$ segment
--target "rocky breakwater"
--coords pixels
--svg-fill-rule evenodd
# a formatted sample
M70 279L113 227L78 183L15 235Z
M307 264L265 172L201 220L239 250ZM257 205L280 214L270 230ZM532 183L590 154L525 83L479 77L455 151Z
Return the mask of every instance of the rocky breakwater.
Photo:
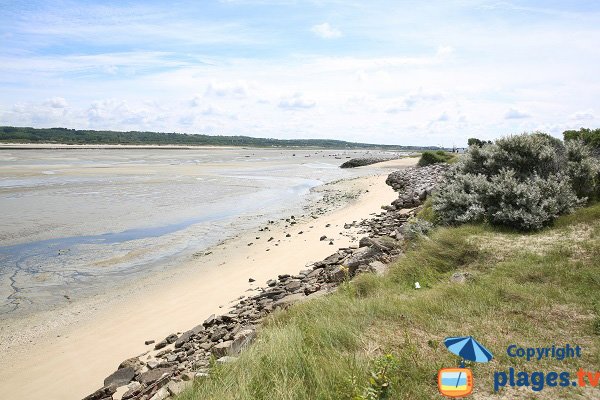
M397 156L386 156L388 157L380 156L373 156L371 157L360 157L351 159L347 161L340 165L340 168L352 168L364 166L386 161L388 161L401 158Z
M445 163L441 163L422 167L412 167L396 171L390 174L386 180L386 184L390 185L395 191L399 192L399 198L392 203L393 209L403 209L415 207L421 205L434 189L444 178L445 173L448 169L449 165Z
M325 259L313 263L294 275L286 274L270 280L254 295L240 297L225 315L212 315L202 323L186 332L171 334L157 343L151 340L146 342L147 345L155 344L153 350L123 361L114 373L105 378L103 386L83 400L133 399L138 400L164 400L177 395L196 378L208 376L210 364L235 362L238 355L256 338L256 330L264 318L274 311L296 303L320 297L332 292L342 283L361 273L383 274L388 264L401 255L403 240L402 230L404 222L419 211L417 206L407 209L395 206L366 220L344 225L345 229L356 228L365 235L357 245L339 249ZM387 183L396 188L401 188L400 199L404 198L407 189L411 205L420 204L440 180L445 167L441 166L411 168L391 174ZM415 194L425 191L426 195L417 195L415 201Z
M322 296L333 291L342 282L359 273L370 272L382 273L387 263L401 253L395 242L376 239L363 238L358 246L340 249L323 260L316 262L295 275L281 275L271 280L253 296L240 298L228 313L218 316L212 315L201 324L186 332L179 334L173 333L154 345L154 350L126 360L119 365L117 370L105 379L103 387L85 398L85 400L133 399L140 400L163 400L178 394L195 378L207 376L212 360L218 363L234 362L241 351L253 341L256 335L256 328L267 315L279 308L285 308L293 304Z

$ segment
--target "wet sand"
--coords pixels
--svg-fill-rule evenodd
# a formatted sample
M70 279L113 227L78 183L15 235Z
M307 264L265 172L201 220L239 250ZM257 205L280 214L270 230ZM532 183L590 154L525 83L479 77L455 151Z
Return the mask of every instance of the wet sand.
M345 223L368 218L398 196L385 182L388 173L395 169L414 165L418 159L407 158L361 168L361 173L377 175L344 180L317 187L315 191L324 198L319 202L312 203L294 227L281 220L269 225L269 231L259 232L255 229L241 232L217 245L199 252L176 267L157 271L123 285L116 283L104 293L75 301L70 300L67 306L25 316L4 319L0 327L0 351L4 354L0 361L0 392L4 397L19 399L79 399L100 387L103 379L115 370L121 361L152 349L143 342L150 339L159 341L172 332L182 332L200 323L212 313L225 313L229 304L241 296L252 295L252 289L283 273L296 273L312 262L322 259L341 247L357 242L360 237L353 229L344 229ZM334 245L318 240L323 234L334 240ZM334 204L325 202L329 195L338 199ZM328 211L314 219L316 209ZM249 278L255 279L256 283L249 283Z

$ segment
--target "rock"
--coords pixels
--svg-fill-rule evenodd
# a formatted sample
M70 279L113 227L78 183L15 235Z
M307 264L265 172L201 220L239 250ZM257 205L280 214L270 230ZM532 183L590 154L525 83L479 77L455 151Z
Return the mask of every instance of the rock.
M275 308L279 307L286 308L291 305L300 301L306 300L307 296L303 294L305 293L295 293L284 297L281 299L273 303L273 307Z
M293 292L297 290L302 287L302 283L299 281L292 281L285 286L285 289L290 292Z
M255 279L253 278L249 278L248 281L250 283L255 282Z
M230 340L229 341L225 341L214 346L211 350L212 354L216 357L219 358L224 356L228 354L229 350L233 343L233 342L234 341Z
M194 334L194 332L190 330L182 334L175 342L174 346L176 349L181 347L191 339L191 338Z
M277 281L271 279L266 282L269 287L272 287L277 285Z
M159 368L142 373L137 379L141 384L145 385L149 385L159 380L164 376L168 376L172 374L173 370L172 368Z
M291 237L291 234L287 233L289 234L286 234L287 239L288 238Z
M400 157L394 156L382 156L380 157L364 157L354 158L347 161L342 164L339 168L352 168L369 165L377 163L392 160Z
M126 400L134 398L140 394L143 388L143 387L140 383L136 381L132 381L131 383L127 385L128 389L123 395L121 398L122 400Z
M387 265L379 261L374 261L369 264L369 265L375 274L380 276L384 275L387 270Z
M153 359L149 360L148 360L146 364L149 369L154 369L158 367L159 363L157 360Z
M171 344L175 342L178 338L178 335L176 334L171 334L164 339L167 343Z
M119 369L104 379L104 386L113 386L117 387L126 385L133 380L136 371L131 367L125 367Z
M160 389L149 399L152 400L163 400L167 399L170 395L170 394L166 387L165 389L164 387Z
M83 400L102 400L106 398L111 399L113 394L117 391L115 386L106 386L85 397Z
M129 367L133 368L136 372L144 366L143 362L141 361L136 357L133 357L123 361L118 367L118 369Z
M186 388L190 386L190 383L182 382L170 381L166 386L166 388L171 396L176 396L183 392Z
M145 344L146 345L154 344L155 342L155 340L147 340L144 342Z
M457 272L452 275L452 276L450 280L451 282L458 283L464 283L471 279L472 279L472 274L468 272Z
M341 266L338 266L332 270L329 274L329 281L332 282L339 283L345 280L347 276L347 270Z
M192 381L195 379L196 375L196 373L194 372L188 371L181 374L181 379L184 381Z
M324 235L320 237L320 241L324 241L327 240L327 236L325 235Z
M159 350L165 347L169 344L166 340L164 340L158 343L154 346L154 350Z
M214 314L212 315L204 321L202 325L205 327L207 327L211 325L215 322L215 316Z
M229 354L233 355L238 354L242 351L252 343L256 336L256 332L253 328L248 328L242 330L236 334L231 345L229 350Z

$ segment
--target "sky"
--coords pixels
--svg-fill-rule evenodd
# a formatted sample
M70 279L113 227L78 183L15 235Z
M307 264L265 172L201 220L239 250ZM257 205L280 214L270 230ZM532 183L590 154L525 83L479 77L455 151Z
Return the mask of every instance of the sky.
M469 136L485 139L538 130L560 137L564 130L600 126L600 1L467 0L411 1L300 0L92 1L0 1L0 125L178 132L282 138L330 138L380 144L464 146Z

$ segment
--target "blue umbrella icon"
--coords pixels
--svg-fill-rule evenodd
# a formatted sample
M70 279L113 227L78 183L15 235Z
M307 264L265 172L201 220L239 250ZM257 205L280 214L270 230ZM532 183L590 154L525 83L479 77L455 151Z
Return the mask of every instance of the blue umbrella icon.
M448 350L466 360L483 363L488 362L493 358L493 354L471 336L467 336L465 337L449 337L444 340L444 343Z
M444 343L448 350L462 358L461 364L461 368L464 368L464 359L482 363L489 362L493 357L492 353L479 343L471 336L467 336L465 337L449 337L444 340ZM459 373L456 385L458 387L462 373Z

